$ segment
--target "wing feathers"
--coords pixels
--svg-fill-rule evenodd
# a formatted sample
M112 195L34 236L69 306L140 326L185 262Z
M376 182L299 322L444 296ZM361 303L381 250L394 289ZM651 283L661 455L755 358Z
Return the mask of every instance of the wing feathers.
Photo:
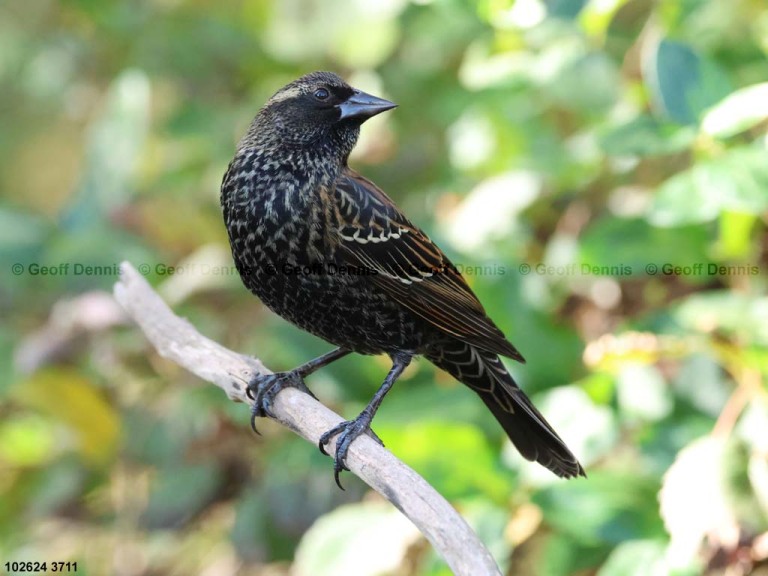
M437 246L419 229L408 220L385 193L369 181L350 169L346 169L337 182L335 198L338 236L341 248L337 254L344 263L367 267L378 272L371 280L401 304L445 333L485 350L523 361L522 356L488 317L479 301L456 268Z

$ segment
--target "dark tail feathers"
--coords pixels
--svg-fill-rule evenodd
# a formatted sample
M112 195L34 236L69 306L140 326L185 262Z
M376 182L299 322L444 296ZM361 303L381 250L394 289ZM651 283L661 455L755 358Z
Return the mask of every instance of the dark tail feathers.
M562 440L515 382L497 355L483 351L463 342L455 341L441 344L440 349L425 356L434 364L477 392L481 398L503 428L514 445L525 458L539 463L560 477L567 478L586 476L581 465Z

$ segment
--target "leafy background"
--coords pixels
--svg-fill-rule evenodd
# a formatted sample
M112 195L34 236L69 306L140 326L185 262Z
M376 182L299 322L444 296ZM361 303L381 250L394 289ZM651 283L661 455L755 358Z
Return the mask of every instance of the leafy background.
M374 427L390 449L427 478L470 520L507 574L629 576L669 574L768 574L768 299L766 295L768 184L768 10L763 0L369 0L341 1L41 0L0 4L0 267L4 279L0 292L0 560L77 561L78 574L442 575L450 572L400 515L347 474L344 493L334 487L329 460L279 426L264 421L260 439L248 429L248 410L154 354L136 328L127 325L109 295L118 261L129 260L203 333L236 350L256 354L274 369L287 369L329 349L266 311L233 276L218 204L218 186L236 142L260 105L281 85L312 69L335 69L359 87L398 101L400 108L366 124L352 163L382 186L460 263L488 311L529 360L513 372L585 464L590 479L562 482L518 456L475 396L422 361L412 366L381 408ZM347 416L355 415L374 392L388 367L385 358L351 357L311 377L309 384L322 400Z

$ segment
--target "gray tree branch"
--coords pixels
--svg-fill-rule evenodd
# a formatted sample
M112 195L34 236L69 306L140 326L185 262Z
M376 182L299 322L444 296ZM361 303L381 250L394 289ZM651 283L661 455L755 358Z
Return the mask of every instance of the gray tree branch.
M351 446L346 462L350 470L395 506L416 525L457 576L500 576L501 572L487 549L456 510L420 476L369 437L361 435ZM115 298L142 330L159 354L174 361L199 377L218 386L234 401L251 403L246 394L246 384L255 373L271 373L259 360L229 350L202 335L187 321L176 316L133 266L124 262L121 266L121 277L114 287ZM323 433L341 422L342 418L305 393L289 388L278 393L272 408L278 421L316 446ZM332 454L335 450L335 439L327 450Z

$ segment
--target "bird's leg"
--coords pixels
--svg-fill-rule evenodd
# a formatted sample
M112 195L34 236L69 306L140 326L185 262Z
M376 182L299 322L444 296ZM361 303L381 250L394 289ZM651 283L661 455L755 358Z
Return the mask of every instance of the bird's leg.
M272 404L277 394L283 389L287 387L297 388L315 398L314 394L305 386L303 379L308 375L340 358L344 357L352 351L344 348L338 348L319 357L309 361L290 371L271 374L257 374L248 383L246 393L248 397L254 400L251 411L251 427L256 433L255 421L256 417L273 416Z
M339 488L343 490L339 477L341 470L348 470L345 461L349 447L358 436L367 432L371 434L374 439L383 445L383 444L371 429L371 423L384 397L411 361L413 354L402 352L392 355L393 365L381 386L367 406L354 420L342 422L322 435L319 441L319 448L322 453L327 455L325 448L331 438L338 434L338 437L334 459L334 477Z

